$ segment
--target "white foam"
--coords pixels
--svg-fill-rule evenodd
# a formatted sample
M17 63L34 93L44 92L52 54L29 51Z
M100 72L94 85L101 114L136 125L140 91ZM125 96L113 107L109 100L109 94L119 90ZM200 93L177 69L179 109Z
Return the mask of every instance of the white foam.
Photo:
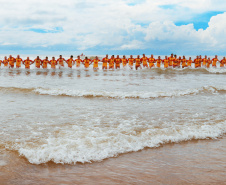
M141 150L146 147L157 147L165 143L174 142L186 141L194 139L200 139L217 138L226 133L226 121L218 123L200 123L196 122L190 123L191 122L183 123L165 123L157 126L151 123L146 123L136 119L120 121L120 123L110 123L106 125L100 123L99 120L81 125L77 124L54 128L54 131L45 138L41 137L39 138L31 132L31 137L26 140L17 140L11 149L18 151L20 155L25 156L31 164L39 164L49 162L74 164L78 162L84 163L87 162L100 161L107 158L116 156L119 154Z
M204 92L215 93L219 91L220 90L226 90L226 87L221 86L223 87L203 86L205 87L191 89L179 90L172 91L168 92L155 92L135 91L131 92L113 91L114 92L106 91L95 91L89 90L91 91L81 90L77 90L57 89L48 89L38 88L34 90L34 92L43 95L63 96L82 97L96 97L117 98L122 98L120 99L127 98L136 98L145 99L163 97L176 97L201 93Z

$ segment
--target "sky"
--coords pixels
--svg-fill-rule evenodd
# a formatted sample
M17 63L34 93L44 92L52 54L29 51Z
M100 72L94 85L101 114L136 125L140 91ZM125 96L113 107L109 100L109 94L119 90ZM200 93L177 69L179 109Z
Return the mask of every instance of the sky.
M63 54L67 53L76 54L96 55L113 54L144 54L167 55L174 53L181 55L194 55L203 54L212 55L216 54L221 55L226 55L226 0L121 0L29 0L0 0L1 5L0 10L0 53L5 54L48 54L46 53Z

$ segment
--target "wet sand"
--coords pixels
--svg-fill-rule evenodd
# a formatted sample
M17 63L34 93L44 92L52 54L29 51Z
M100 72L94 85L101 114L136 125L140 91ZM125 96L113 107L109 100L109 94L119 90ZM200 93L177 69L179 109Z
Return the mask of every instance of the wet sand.
M7 151L1 153L1 158L2 158L0 166L1 170L0 177L1 184L74 184L226 184L226 148L226 136L222 138L214 140L196 140L174 144L167 144L157 148L147 148L141 151L124 154L114 158L109 158L103 161L90 163L70 165L55 164L51 162L39 165L32 165L23 157L19 157L17 152Z

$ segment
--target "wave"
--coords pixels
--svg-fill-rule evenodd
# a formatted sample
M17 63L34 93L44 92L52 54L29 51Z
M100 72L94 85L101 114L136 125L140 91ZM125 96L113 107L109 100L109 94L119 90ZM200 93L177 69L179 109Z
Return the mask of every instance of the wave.
M151 99L156 98L173 97L177 97L191 95L196 95L204 93L216 94L217 93L226 93L226 86L219 87L209 86L203 86L205 87L191 89L179 90L160 92L155 92L137 91L129 92L115 91L109 92L111 91L98 91L78 90L56 89L34 88L27 88L5 87L0 87L0 92L23 93L32 93L41 95L60 96L78 97L91 98L105 98L126 99Z
M17 151L20 155L25 157L31 164L40 164L50 162L65 164L88 163L103 160L112 157L116 157L120 154L138 151L148 147L149 148L157 147L169 143L178 143L184 141L203 139L215 139L223 136L226 132L226 121L215 123L201 123L189 122L181 124L182 123L163 123L162 125L144 124L141 120L132 119L122 121L118 124L108 124L108 126L98 125L93 122L85 125L73 124L75 125L64 125L55 127L51 127L51 133L46 133L42 132L42 127L44 128L48 127L48 123L38 123L39 129L36 128L30 131L29 138L18 138L10 145L6 146L7 149Z

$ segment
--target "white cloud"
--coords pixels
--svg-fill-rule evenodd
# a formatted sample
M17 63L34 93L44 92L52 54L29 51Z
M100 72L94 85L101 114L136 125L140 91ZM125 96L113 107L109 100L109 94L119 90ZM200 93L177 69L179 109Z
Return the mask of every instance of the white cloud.
M189 1L179 0L163 0L156 1L150 0L143 1L133 0L101 0L97 1L93 0L68 0L64 1L60 0L22 0L0 0L1 5L0 12L1 17L0 22L1 27L0 34L0 46L15 44L26 48L31 47L54 46L59 45L72 46L77 49L84 50L95 47L105 47L109 49L122 50L148 49L150 47L167 50L168 47L177 46L183 47L188 50L196 50L201 47L205 50L210 50L218 48L222 50L226 48L224 35L226 28L226 14L220 14L211 18L209 26L206 30L195 30L193 24L180 26L176 26L174 22L181 21L187 21L199 14L211 11L226 11L226 2L223 0L187 0ZM34 28L41 31L49 30L49 33L40 33L34 32ZM62 28L63 31L58 33L50 33L57 28ZM162 8L163 5L168 5L170 8Z

